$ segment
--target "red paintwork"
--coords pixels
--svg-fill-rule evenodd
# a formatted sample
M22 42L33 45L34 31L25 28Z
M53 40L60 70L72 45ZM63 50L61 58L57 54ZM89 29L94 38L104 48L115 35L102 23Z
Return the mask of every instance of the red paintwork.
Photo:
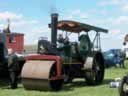
M28 55L26 58L26 60L52 60L56 61L56 70L57 74L56 77L51 78L52 80L61 79L62 79L62 70L61 63L62 65L62 60L60 56L46 55L36 54L32 54L34 55Z
M12 34L13 34L14 38L14 42L10 43L9 40L10 34L9 33L7 34L6 35L6 44L7 48L10 48L14 50L14 52L21 53L23 52L24 48L24 34L16 33L10 33Z

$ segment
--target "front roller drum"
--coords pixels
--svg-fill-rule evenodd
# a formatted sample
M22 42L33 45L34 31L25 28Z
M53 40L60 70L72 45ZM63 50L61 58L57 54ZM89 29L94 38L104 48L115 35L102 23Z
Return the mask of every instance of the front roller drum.
M63 81L62 78L56 79L51 79L56 76L56 67L55 63L57 62L53 61L47 61L35 60L31 60L29 61L28 61L24 64L23 69L21 75L22 79L22 83L25 89L32 90L56 90L56 91L61 89Z

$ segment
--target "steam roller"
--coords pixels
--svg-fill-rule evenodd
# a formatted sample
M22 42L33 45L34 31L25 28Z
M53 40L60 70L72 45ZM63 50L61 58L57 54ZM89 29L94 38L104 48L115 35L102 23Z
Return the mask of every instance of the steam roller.
M104 61L103 56L101 51L100 36L100 32L106 33L109 31L108 30L90 25L81 23L76 21L66 20L58 21L58 15L57 13L53 13L52 15L51 13L51 23L47 25L51 28L51 41L46 40L42 37L38 42L38 49L36 54L30 54L26 56L26 62L23 67L21 72L22 82L25 89L44 90L59 90L62 88L62 84L65 83L71 83L73 79L77 78L81 78L85 79L86 83L89 85L96 85L101 84L104 79L104 72L105 70L104 65ZM71 33L77 33L79 42L73 42L69 41L69 37ZM95 36L92 43L90 39L88 32L90 31L92 30L96 31ZM62 30L62 32L66 32L66 33L63 39L63 34L59 34L59 36L57 39L57 30ZM80 32L84 32L84 34L80 34Z
M56 91L61 89L63 81L62 76L61 66L59 66L61 62L61 58L58 56L51 56L41 55L37 54L39 55L34 55L29 57L28 55L27 59L28 61L24 64L24 68L23 66L21 77L22 75L22 82L25 89L32 90L54 90Z

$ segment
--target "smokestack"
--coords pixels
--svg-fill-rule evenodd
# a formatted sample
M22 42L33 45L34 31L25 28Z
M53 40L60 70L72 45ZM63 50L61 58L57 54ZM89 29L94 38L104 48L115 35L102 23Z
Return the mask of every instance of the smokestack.
M52 13L51 16L51 43L52 43L54 47L56 47L57 37L57 28L58 18L58 14L56 13Z

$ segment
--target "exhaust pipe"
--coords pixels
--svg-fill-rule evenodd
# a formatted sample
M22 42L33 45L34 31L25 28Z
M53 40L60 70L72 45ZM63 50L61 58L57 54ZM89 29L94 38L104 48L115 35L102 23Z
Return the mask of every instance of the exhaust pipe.
M58 18L58 14L56 13L52 13L51 16L51 42L54 48L55 46L56 48L57 36L57 28Z

